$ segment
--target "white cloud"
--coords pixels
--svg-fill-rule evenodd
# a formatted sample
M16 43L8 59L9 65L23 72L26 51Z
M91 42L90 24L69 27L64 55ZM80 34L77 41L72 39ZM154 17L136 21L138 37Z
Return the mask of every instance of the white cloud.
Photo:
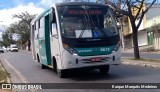
M40 4L42 4L44 6L49 7L54 3L59 3L63 1L64 0L41 0Z
M21 14L21 13L26 11L30 13L31 14L39 14L44 11L44 9L40 7L38 7L32 3L30 3L26 5L19 5L13 8L0 10L0 18L1 16L0 21L4 21L2 22L0 22L1 26L2 24L5 25L10 25L10 24L15 22L19 20L14 18L14 20L12 16L15 14Z

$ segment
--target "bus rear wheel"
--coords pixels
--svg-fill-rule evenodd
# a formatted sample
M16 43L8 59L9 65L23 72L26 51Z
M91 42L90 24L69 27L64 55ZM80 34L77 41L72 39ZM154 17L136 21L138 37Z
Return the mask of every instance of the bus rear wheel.
M107 74L109 72L110 66L108 65L100 68L99 69L100 73L103 74Z
M41 69L47 69L48 67L43 64L41 64ZM37 62L41 63L40 62L40 59L38 53L37 55Z
M47 69L48 67L46 65L42 64L41 65L41 69Z

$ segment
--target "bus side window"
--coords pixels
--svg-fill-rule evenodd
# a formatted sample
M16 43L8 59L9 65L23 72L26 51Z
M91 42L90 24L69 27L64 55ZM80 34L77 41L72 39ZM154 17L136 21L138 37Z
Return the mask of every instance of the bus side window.
M34 36L35 41L37 39L37 35L36 26L36 21L34 24L34 30L35 31L34 34L35 32Z
M35 39L38 39L39 38L38 33L38 21L36 21L35 24L35 37L34 35Z
M34 24L32 25L31 26L32 30L31 28L32 32L31 30L32 33L31 34L33 40L35 38L35 34L34 30L35 32L34 28Z
M52 12L53 11L49 16L50 18L50 30L52 31L50 31L52 36L57 35L57 26L55 13L53 8Z
M39 38L43 38L45 36L44 29L44 17L43 17L39 19Z

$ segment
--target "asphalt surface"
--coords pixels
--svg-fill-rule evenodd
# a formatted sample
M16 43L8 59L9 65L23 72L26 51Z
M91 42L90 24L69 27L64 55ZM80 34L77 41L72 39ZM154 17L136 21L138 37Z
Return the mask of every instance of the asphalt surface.
M7 71L11 74L11 81L14 83L160 83L160 69L155 68L141 67L142 66L127 65L111 66L110 69L109 73L106 75L100 75L99 71L98 70L88 71L80 71L75 73L71 76L67 78L60 78L50 69L41 69L40 64L37 63L33 61L31 53L21 52L6 52L8 53L0 54L0 58L3 59L5 59L5 61L2 61L2 63ZM35 90L38 92L152 92L160 92L160 90L156 89L119 89L121 90L117 89L52 89L48 90ZM28 91L29 90L25 91L28 92Z
M140 57L143 58L156 59L160 59L160 54L153 53L149 53L145 52L146 53L140 52ZM124 57L134 57L134 53L128 52L123 52L123 50L121 54L123 58Z

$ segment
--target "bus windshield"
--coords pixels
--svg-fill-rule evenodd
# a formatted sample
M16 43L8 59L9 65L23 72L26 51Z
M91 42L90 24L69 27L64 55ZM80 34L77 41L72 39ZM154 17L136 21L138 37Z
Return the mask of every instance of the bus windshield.
M81 5L77 5L75 6L59 6L58 9L60 24L61 29L62 33L62 37L63 36L67 38L97 38L106 37L110 37L118 35L117 26L116 28L116 23L112 14L109 8L105 6Z

